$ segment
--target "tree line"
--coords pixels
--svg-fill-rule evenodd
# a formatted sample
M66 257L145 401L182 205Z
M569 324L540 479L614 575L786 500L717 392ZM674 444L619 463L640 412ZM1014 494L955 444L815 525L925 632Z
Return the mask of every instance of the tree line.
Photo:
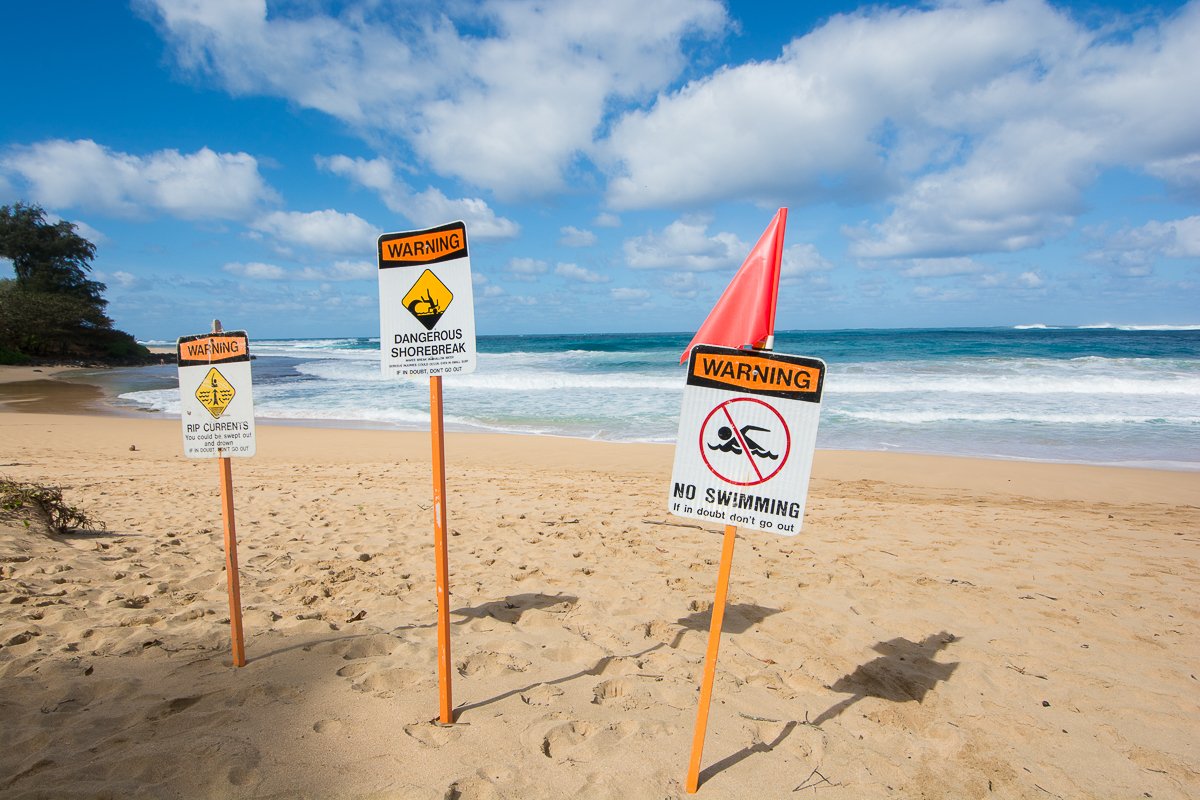
M124 364L148 362L151 354L130 335L113 327L113 320L104 312L109 302L103 297L106 285L90 278L96 246L76 232L76 225L67 221L49 222L42 207L20 203L0 206L0 258L11 260L15 278L0 279L0 363L15 364L51 361L120 363Z

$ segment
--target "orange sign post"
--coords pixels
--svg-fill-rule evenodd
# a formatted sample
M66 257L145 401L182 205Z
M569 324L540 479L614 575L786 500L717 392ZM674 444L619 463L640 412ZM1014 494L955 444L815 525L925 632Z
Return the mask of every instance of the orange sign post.
M695 793L698 789L700 768L715 677L721 633L726 605L737 531L737 525L726 525L725 530L717 584L711 615L710 629L693 741L685 788L688 793Z
M235 519L233 497L231 458L223 456L218 459L226 562L227 586L229 603L232 650L232 661L234 666L241 667L247 663L245 653L243 633Z
M449 585L444 432L443 422L442 376L430 376L431 431L435 560L438 629L439 715L439 723L450 725L453 721L452 685L451 678L452 668L449 611L450 600Z
M443 724L453 724L452 671L449 612L450 601L447 533L447 515L442 375L473 373L477 361L472 286L465 224L460 221L425 230L383 234L378 241L381 342L381 370L386 377L409 378L428 376L429 381L437 619L437 634L440 711L438 721Z
M255 454L255 432L252 395L252 382L247 334L243 331L224 332L219 321L214 319L212 333L181 337L177 345L184 452L188 458L217 458L219 470L219 489L222 511L226 571L229 602L233 665L239 667L246 665L242 619L231 462L230 455L249 457Z

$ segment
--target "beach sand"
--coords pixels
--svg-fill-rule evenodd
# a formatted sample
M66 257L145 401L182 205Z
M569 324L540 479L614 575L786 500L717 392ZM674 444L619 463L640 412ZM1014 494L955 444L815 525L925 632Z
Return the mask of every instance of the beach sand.
M54 536L7 522L0 532L0 797L676 798L683 792L722 533L665 513L673 448L518 436L451 435L447 443L455 726L439 727L429 435L258 424L256 458L233 460L247 666L232 668L216 461L183 458L179 421L79 414L89 406L56 396L50 381L20 390L41 399L0 404L0 476L63 486L67 500L107 523L107 531ZM1200 474L870 453L818 452L802 534L739 533L702 774L700 798L1187 798L1200 796Z

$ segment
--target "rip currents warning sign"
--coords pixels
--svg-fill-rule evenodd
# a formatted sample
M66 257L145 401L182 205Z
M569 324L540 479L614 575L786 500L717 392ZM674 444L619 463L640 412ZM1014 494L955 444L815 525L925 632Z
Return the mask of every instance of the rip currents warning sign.
M245 331L228 331L180 337L177 343L178 369L184 453L189 458L252 457L256 451L251 365L247 335Z

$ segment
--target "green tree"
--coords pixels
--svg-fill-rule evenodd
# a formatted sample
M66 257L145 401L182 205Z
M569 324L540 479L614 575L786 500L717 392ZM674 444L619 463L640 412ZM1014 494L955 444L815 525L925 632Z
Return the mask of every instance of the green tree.
M113 328L112 321L105 313L104 284L88 278L96 246L75 232L75 225L66 221L49 223L42 208L21 203L0 207L0 258L11 259L16 279L0 280L0 363L19 363L34 358L138 363L148 360L150 353L126 333Z
M11 259L19 288L29 291L71 295L92 303L102 310L108 303L103 297L105 284L88 279L96 246L76 233L74 224L64 220L52 224L47 221L43 209L18 202L12 206L0 206L0 258Z

